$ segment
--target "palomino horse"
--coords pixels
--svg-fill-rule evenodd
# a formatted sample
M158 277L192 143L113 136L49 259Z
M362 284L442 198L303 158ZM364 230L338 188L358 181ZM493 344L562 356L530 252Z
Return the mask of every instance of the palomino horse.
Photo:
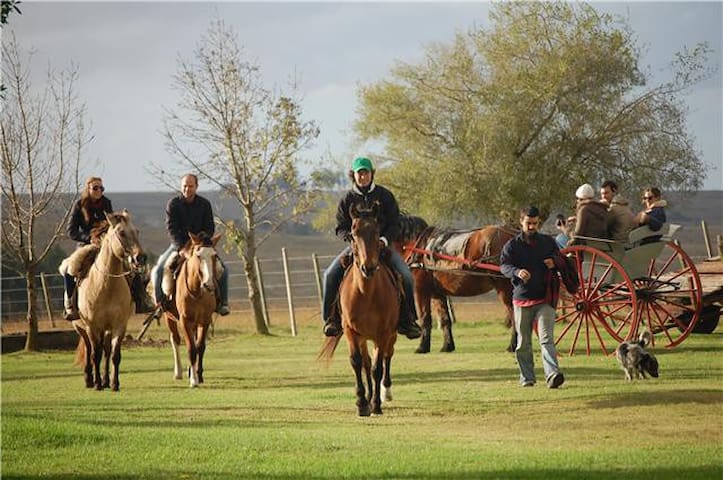
M210 238L203 232L196 235L189 233L190 240L181 252L185 258L179 270L176 281L174 298L175 310L165 312L166 322L170 331L170 337L174 359L174 379L182 379L182 369L179 350L180 341L179 326L188 351L189 365L189 380L191 388L203 383L203 358L205 353L207 333L212 321L212 316L216 308L216 273L218 262L215 247L221 235L220 233Z
M399 318L400 299L395 275L390 268L380 261L380 235L375 206L370 210L358 210L352 206L351 244L353 255L353 266L348 269L340 285L339 298L343 330L349 347L351 364L356 378L356 403L359 416L382 415L381 402L391 400L391 380L390 367L397 335L397 326ZM338 336L327 338L319 355L320 359L330 360L340 340ZM375 344L373 364L367 345L369 339ZM364 379L368 388L366 392Z
M506 242L518 233L506 227L489 226L469 231L451 231L430 227L421 217L402 215L400 219L400 236L395 246L413 268L415 298L423 332L416 353L428 353L430 349L432 320L431 309L433 305L439 318L443 334L442 353L456 350L449 313L447 296L476 296L496 289L498 299L506 308L506 325L510 328L513 324L512 287L510 280L501 275L497 267L502 249ZM412 252L410 248L422 249L443 255L433 256ZM491 264L493 269L484 272L474 267L476 263ZM516 339L513 328L511 343L507 351L514 351Z
M145 265L146 257L139 242L138 232L133 224L129 213L125 209L120 213L106 214L108 229L100 244L100 248L86 277L79 284L77 290L80 319L73 321L73 325L81 338L78 349L79 362L84 366L86 387L94 387L98 390L110 386L113 391L119 391L119 367L121 359L121 344L125 334L128 320L134 309L129 284L126 277L136 269ZM101 381L100 364L104 348L106 352L105 378ZM112 378L108 379L108 356L112 361Z

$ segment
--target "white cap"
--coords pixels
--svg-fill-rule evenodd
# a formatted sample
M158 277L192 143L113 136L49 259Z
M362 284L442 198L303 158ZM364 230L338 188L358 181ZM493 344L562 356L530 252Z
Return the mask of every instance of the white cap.
M583 184L577 189L575 194L577 199L590 199L594 197L595 193L593 187L589 184Z

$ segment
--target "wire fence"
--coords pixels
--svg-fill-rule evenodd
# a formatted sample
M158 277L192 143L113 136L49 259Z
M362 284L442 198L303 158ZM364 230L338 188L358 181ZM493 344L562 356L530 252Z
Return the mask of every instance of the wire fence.
M303 313L303 317L299 319L302 323L315 318L321 322L322 282L324 272L336 255L287 256L286 249L281 249L280 256L273 258L258 258L255 266L259 281L266 323L269 324L269 318L282 318L288 316L293 335L295 333L296 317L297 313ZM63 279L59 273L40 273L36 278L36 310L39 321L47 319L53 327L61 317L63 310ZM25 322L27 311L27 295L25 277L4 277L0 286L1 296L1 318L3 326L13 323ZM238 260L226 260L225 264L229 270L229 303L233 313L251 314L252 310L248 299L249 291L242 261ZM485 297L459 298L459 302L472 303L494 303L494 297Z

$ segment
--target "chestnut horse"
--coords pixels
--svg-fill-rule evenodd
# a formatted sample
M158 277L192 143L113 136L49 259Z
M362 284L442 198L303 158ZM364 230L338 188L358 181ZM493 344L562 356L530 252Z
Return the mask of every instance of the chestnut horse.
M121 359L121 345L126 331L128 320L134 310L134 306L127 276L137 269L145 265L146 257L139 242L138 232L133 224L129 213L124 209L121 213L106 214L107 230L100 243L100 247L87 275L78 285L77 290L80 319L73 321L73 326L81 337L77 352L77 360L84 368L86 387L100 390L109 386L114 391L119 391L119 367ZM101 379L100 361L105 349L106 359L103 379ZM108 373L108 358L112 360L112 378ZM62 263L74 262L74 254Z
M170 331L170 339L173 350L175 379L182 379L182 369L179 350L180 341L179 326L188 351L189 367L188 372L190 387L196 387L203 382L203 361L206 345L207 333L212 321L212 316L216 308L216 285L218 259L215 247L221 235L217 234L210 238L202 231L198 236L189 232L190 240L181 252L185 259L180 267L175 284L175 294L173 295L175 310L165 312L166 323Z
M352 206L351 246L353 255L353 265L346 272L340 286L339 298L343 330L349 347L351 364L356 378L356 403L359 416L382 415L381 403L392 399L391 390L392 381L390 367L396 341L401 297L394 272L381 260L380 235L375 206L369 210L359 210ZM340 340L338 336L327 338L319 354L320 359L330 360ZM368 339L375 343L373 363L367 346Z
M508 328L513 326L512 287L511 282L500 273L498 268L501 251L506 242L517 234L515 230L500 226L486 226L479 229L467 231L453 231L430 227L424 219L414 216L400 215L400 235L394 246L411 266L414 279L415 298L423 332L416 353L426 353L430 351L432 319L431 310L433 306L439 318L443 334L442 352L451 352L455 350L455 346L449 312L448 296L476 296L496 289L498 299L506 308L506 324ZM454 255L448 255L456 260L447 259L411 252L410 248L436 251L456 238L460 250ZM473 267L474 263L492 264L495 269L483 270ZM516 344L516 337L513 328L511 341L508 351L514 351Z

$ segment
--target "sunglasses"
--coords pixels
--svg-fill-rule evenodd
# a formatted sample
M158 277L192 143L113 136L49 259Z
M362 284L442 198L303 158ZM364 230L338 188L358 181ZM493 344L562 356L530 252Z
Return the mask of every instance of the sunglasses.
M97 186L92 186L91 189L93 191L99 191L104 192L105 188L103 186L99 186L95 185Z
M651 200L655 198L656 197L650 196L643 196L642 198L645 200Z

